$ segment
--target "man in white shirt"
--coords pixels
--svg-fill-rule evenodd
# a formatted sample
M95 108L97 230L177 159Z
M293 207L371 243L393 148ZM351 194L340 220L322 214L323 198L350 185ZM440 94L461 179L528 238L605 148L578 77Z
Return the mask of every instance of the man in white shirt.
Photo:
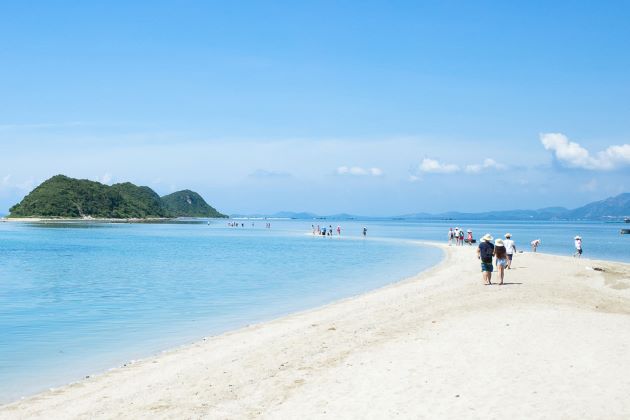
M504 245L506 249L507 259L507 269L511 269L511 265L513 257L513 254L516 253L516 248L515 244L513 240L511 240L511 234L506 232L505 237Z

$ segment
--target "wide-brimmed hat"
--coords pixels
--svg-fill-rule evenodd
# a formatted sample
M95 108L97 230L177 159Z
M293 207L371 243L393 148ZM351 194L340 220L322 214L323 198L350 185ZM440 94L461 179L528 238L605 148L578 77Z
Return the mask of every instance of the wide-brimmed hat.
M576 240L581 239L582 239L579 235L577 237L576 235L574 239Z
M511 233L507 233L503 236L505 236L505 238L510 238L511 237Z
M472 230L468 229L470 230L467 230L468 233L472 233Z
M493 237L488 233L484 235L481 239L488 242L493 240Z
M504 245L503 240L499 238L499 240L498 238L495 242L495 245L499 246L503 246Z

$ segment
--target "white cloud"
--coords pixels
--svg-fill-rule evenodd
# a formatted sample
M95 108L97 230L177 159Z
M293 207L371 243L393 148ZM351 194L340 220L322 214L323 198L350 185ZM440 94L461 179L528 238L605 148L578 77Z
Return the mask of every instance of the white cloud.
M336 169L336 173L339 175L369 176L382 176L384 173L382 169L374 167L372 168L364 168L356 166L351 167L345 166L341 166Z
M382 169L378 168L370 168L370 174L373 176L382 176L383 174L383 173Z
M459 166L455 164L450 164L442 163L436 160L428 158L424 158L421 163L419 167L419 172L432 173L451 173L456 172L460 170Z
M110 185L112 182L112 175L109 173L105 173L99 180L99 182L103 184Z
M593 157L587 149L583 148L580 144L570 141L567 136L561 133L544 133L540 135L540 139L545 149L553 152L556 159L564 165L568 167L579 168L591 170L612 170L625 165L630 165L630 144L616 145L611 146L604 150L599 152Z
M463 166L457 165L459 164L441 162L435 159L428 158L424 158L418 166L409 171L408 181L413 182L422 181L422 175L427 173L440 174L449 174L458 173L463 171L467 173L479 173L490 169L501 170L506 169L506 165L498 163L494 159L486 158L481 164L470 164Z
M505 165L498 163L494 160L490 158L486 158L482 164L471 164L466 166L465 171L469 173L478 173L490 169L504 170L506 167Z

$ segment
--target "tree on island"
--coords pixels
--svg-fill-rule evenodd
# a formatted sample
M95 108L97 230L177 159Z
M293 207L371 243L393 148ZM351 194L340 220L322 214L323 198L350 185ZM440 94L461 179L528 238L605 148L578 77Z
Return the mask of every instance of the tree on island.
M62 175L57 175L45 181L28 194L21 202L10 208L10 217L96 218L128 219L134 218L209 217L226 217L207 204L199 194L189 190L180 191L161 198L155 191L145 186L137 186L128 182L108 186L94 181L72 178Z

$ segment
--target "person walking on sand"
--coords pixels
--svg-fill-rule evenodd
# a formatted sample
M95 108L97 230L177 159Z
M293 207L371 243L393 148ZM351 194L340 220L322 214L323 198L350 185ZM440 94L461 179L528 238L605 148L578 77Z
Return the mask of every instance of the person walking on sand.
M505 268L507 264L507 255L506 248L502 239L497 239L495 242L494 254L495 258L495 262L500 280L499 285L504 285L504 280Z
M532 252L537 252L537 247L540 245L541 241L540 239L537 239L531 242L531 246Z
M464 232L462 228L459 233L459 245L462 246L463 246L464 242Z
M494 246L491 242L493 239L490 234L485 234L481 239L480 243L477 249L477 256L481 261L481 265L482 277L485 285L492 285L491 278L493 270L493 264Z
M582 238L579 236L575 236L574 241L575 239L575 247L576 251L574 252L573 256L579 258L581 257L583 251L582 246Z
M513 257L513 256L516 252L516 247L514 242L511 238L511 234L506 232L505 236L504 245L506 249L507 261L507 270L511 269L511 265Z
M449 228L448 237L449 242L449 246L451 246L453 241L454 233L452 228Z

